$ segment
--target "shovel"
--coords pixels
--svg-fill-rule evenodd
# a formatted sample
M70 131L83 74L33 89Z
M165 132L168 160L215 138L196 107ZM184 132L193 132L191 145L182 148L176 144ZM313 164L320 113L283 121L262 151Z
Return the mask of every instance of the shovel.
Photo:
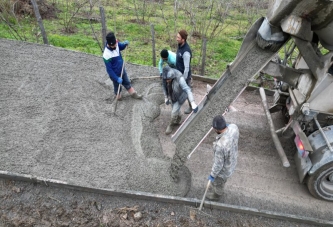
M207 184L206 189L201 202L199 209L191 209L190 212L190 217L193 221L194 220L196 219L196 215L199 214L211 217L214 217L208 214L203 211L202 210L202 209L206 196L207 193L211 183L210 179Z
M112 106L112 111L111 109L112 114L115 114L118 100L117 97L119 96L121 84L119 84L117 94L115 100L115 101ZM121 77L122 79L123 73L125 62L125 55L124 56L122 68L120 79ZM126 48L125 50L125 54L126 54Z
M211 181L209 179L208 181L205 192L202 199L199 209L199 211L201 211L203 206L204 201L206 197L207 192L210 186Z

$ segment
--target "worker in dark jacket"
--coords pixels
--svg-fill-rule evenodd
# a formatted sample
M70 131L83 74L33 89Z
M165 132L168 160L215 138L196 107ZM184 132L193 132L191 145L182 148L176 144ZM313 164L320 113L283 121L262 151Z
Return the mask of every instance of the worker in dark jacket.
M117 97L118 89L119 85L123 85L127 91L128 91L132 98L141 99L143 95L138 95L132 86L126 72L123 59L121 53L121 51L127 47L129 43L128 41L120 42L117 41L115 36L113 32L109 32L106 37L106 45L103 53L103 57L107 72L114 86L114 90L115 98L121 100L120 91L121 93L121 86L120 89L119 94Z
M210 200L217 201L223 193L224 186L227 180L233 173L237 164L238 148L239 131L238 127L234 124L227 124L223 116L219 115L214 117L212 125L213 128L217 134L215 142L213 144L214 160L211 172L208 178L212 184L212 192L207 193L206 198Z
M176 55L176 68L181 72L189 87L191 87L191 82L192 78L191 71L191 62L192 54L191 49L188 43L187 44L187 39L188 33L184 30L180 30L177 35L177 39L178 47ZM191 103L188 99L189 108L184 111L185 114L188 114L192 112L192 108Z
M171 102L172 105L171 120L165 132L167 135L171 133L175 125L179 125L181 120L180 108L187 99L190 101L193 108L193 112L195 113L199 110L196 104L192 93L190 88L187 84L184 78L182 73L176 69L172 68L168 66L164 66L162 75L164 81L163 86L164 93L168 96L166 102L167 105Z

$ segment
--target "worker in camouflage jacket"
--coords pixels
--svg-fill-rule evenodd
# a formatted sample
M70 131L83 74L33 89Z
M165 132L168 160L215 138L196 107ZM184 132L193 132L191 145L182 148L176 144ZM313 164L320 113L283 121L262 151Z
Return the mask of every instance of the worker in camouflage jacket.
M214 130L218 135L216 136L216 140L213 144L214 157L214 161L211 172L208 179L211 181L212 188L211 192L207 193L207 199L216 201L220 199L220 198L223 193L224 186L227 180L233 173L237 164L238 148L239 131L237 126L234 124L227 124L223 116L219 115L214 117L212 125Z
M166 95L165 105L173 104L172 105L171 120L165 132L167 135L171 133L175 125L179 125L181 121L181 117L180 110L181 107L187 99L190 101L193 108L193 112L195 113L199 110L195 102L191 89L187 84L184 78L182 73L178 70L170 67L171 66L164 66L162 75L163 79L163 90Z

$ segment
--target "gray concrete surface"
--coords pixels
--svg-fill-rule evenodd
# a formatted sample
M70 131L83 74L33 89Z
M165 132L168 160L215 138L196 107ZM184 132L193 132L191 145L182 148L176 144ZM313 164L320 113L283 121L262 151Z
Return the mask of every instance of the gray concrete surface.
M181 184L174 184L168 174L170 161L175 151L175 144L164 133L170 117L170 106L158 105L163 102L159 79L134 80L133 85L139 92L144 94L144 100L133 100L124 92L124 98L117 106L116 115L111 114L112 104L105 100L110 98L112 89L108 82L102 59L98 57L47 46L0 39L0 46L0 162L1 170L33 175L65 181L85 186L142 191L168 195L184 195L201 199L205 188L212 163L212 145L214 134L210 135L186 163L186 167L181 174ZM305 185L299 183L293 156L295 149L291 141L283 140L283 146L291 164L291 168L284 168L275 150L261 105L259 94L252 92L244 92L233 105L238 111L226 115L227 120L237 124L240 129L239 156L235 174L228 181L221 202L238 205L316 218L332 220L333 203L315 199L309 193ZM129 64L125 64L130 78L158 75L156 68ZM194 94L197 102L205 95L205 84L194 81ZM280 115L276 114L272 116L277 128L283 125Z
M1 79L0 92L1 107L0 111L1 133L0 140L1 170L41 176L46 178L66 181L85 186L93 186L103 188L124 189L183 196L187 193L190 183L189 173L184 170L184 179L181 184L176 184L171 181L167 172L170 161L163 153L157 134L152 122L159 114L159 104L164 101L159 80L134 80L134 88L140 93L144 94L144 100L134 100L123 90L123 101L117 103L116 115L111 113L112 105L105 100L112 97L113 86L108 86L109 80L101 57L70 51L54 47L6 40L0 40ZM126 70L131 78L142 76L158 75L156 68L150 67L144 67L126 64Z

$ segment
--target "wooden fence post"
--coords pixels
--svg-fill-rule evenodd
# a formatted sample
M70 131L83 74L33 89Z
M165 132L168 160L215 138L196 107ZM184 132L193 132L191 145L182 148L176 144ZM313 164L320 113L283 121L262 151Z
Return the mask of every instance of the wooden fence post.
M43 25L42 18L41 18L37 3L36 2L35 0L31 0L31 2L33 6L34 12L38 23L42 34L44 44L50 45L49 44L45 30Z
M205 65L206 55L206 51L207 39L205 38L203 38L202 51L202 60L201 71L201 75L204 76L205 72Z
M155 25L151 24L151 28L152 40L152 46L153 62L153 66L156 67L156 60L155 45L155 41L154 34L155 34L154 30L154 26Z
M106 43L106 23L105 18L104 9L101 5L99 8L100 8L100 12L102 27L102 41L103 45L102 50L103 51L106 44L105 41Z

